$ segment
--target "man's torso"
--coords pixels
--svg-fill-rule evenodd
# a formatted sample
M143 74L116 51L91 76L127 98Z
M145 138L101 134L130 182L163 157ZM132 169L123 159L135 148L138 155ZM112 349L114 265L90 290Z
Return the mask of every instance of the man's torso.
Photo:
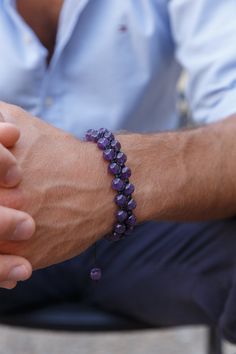
M180 124L176 112L176 83L180 69L174 58L174 47L169 24L166 0L127 1L109 0L94 1L90 0L65 0L60 12L61 1L50 2L50 11L46 2L31 2L30 8L26 0L19 0L20 7L11 0L0 0L0 51L5 53L0 62L0 99L12 103L19 105L50 123L80 137L87 128L105 126L111 129L123 129L146 132L155 130L174 129ZM45 39L47 33L51 34Z

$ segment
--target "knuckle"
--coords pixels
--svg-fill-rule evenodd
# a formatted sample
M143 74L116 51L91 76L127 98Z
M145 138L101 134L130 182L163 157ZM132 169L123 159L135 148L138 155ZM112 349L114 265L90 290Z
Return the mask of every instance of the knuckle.
M14 105L9 105L9 113L11 113L11 115L15 116L19 116L18 115L23 113L24 111L21 107Z
M21 107L11 104L0 101L0 108L1 114L3 117L5 121L15 123L16 120L15 119L17 116L22 115L22 114L24 111Z

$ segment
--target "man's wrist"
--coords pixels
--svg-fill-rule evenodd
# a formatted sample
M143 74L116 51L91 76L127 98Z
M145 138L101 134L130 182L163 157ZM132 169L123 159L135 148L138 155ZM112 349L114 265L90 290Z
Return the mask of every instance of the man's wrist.
M116 207L114 202L115 192L111 189L112 177L108 172L107 165L103 159L101 152L95 144L90 144L80 141L78 162L77 167L78 184L82 187L78 195L78 201L79 205L78 210L82 212L81 208L83 208L83 215L87 214L90 219L90 223L93 222L93 226L91 229L92 236L95 241L111 231L115 218Z
M153 204L153 200L156 200L158 191L157 190L157 178L154 178L155 172L155 166L151 167L155 161L156 156L156 152L158 148L158 142L156 138L153 138L153 135L137 134L128 134L124 135L120 135L118 138L120 141L123 149L127 156L127 165L132 169L132 174L130 181L135 185L134 198L137 203L137 208L135 209L135 213L138 223L156 218L157 208Z
M234 116L220 122L195 129L183 131L152 134L131 134L120 136L119 138L128 157L128 163L134 173L132 177L136 188L134 196L137 202L136 216L139 222L150 220L195 221L217 219L231 216L236 213L236 187L235 180L236 170L234 162L236 155L234 144L236 129L235 121L236 117Z

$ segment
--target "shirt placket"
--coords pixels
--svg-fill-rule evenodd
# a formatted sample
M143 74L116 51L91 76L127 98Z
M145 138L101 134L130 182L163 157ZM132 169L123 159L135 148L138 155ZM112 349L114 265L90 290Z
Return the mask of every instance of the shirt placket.
M64 49L69 41L81 14L90 0L65 0L62 8L59 20L55 48L54 52L49 65L45 74L43 81L41 95L41 101L40 114L41 116L50 114L50 110L52 114L53 107L55 110L55 104L60 105L60 100L56 99L60 94L60 87L54 85L54 80L57 75L57 65L60 58L62 54ZM59 110L59 107L56 108Z
M35 80L40 81L40 90L38 100L38 105L35 109L35 113L39 116L46 118L53 123L50 118L53 114L56 104L59 104L57 98L60 88L54 85L54 80L57 75L57 64L61 56L64 49L68 43L81 14L90 0L65 0L61 12L58 25L58 29L55 47L49 66L47 62L48 51L42 44L35 33L16 11L16 0L4 0L6 9L14 23L22 34L23 45L27 51L29 49L29 56L34 50L34 55L38 55L38 66L35 71L36 75Z

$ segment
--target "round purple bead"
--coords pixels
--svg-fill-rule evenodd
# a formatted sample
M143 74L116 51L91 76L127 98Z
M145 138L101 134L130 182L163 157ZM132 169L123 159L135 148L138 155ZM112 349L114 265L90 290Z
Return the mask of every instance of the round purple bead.
M126 195L131 195L134 191L135 189L133 184L129 183L125 186L124 193Z
M123 224L116 224L114 231L114 233L120 234L120 235L124 233L125 233L126 229L125 225Z
M116 163L111 163L110 165L109 163L108 170L111 174L112 174L116 175L120 173L121 171L121 167Z
M108 149L104 151L103 154L104 159L108 161L111 161L115 158L116 154L115 150L113 149Z
M122 191L124 189L125 183L122 179L118 178L114 178L116 179L113 179L112 184L112 188L117 191Z
M103 136L104 136L104 138L108 139L110 141L114 140L114 136L112 132L110 131L106 131L108 132L105 132Z
M92 134L94 130L92 129L90 129L86 132L85 137L86 141L92 141Z
M118 162L121 166L122 165L127 161L127 157L123 152L119 152L116 157L117 164Z
M105 150L109 145L109 140L105 138L101 137L103 138L100 138L97 142L98 147L102 150Z
M121 149L121 144L115 139L113 141L112 139L110 146L112 147L110 148L114 148L117 152L118 151Z
M127 205L127 208L128 210L132 210L136 208L137 204L135 200L133 199L129 200L129 201Z
M130 215L126 221L127 225L132 226L134 226L136 223L136 219L135 215L132 214L131 217Z
M133 230L134 230L134 226L131 226L127 225L127 229L126 230L125 235L129 235L132 234Z
M92 270L91 268L90 274L90 278L95 281L97 281L101 279L102 273L101 269L99 268L93 268Z
M124 179L128 179L131 175L131 171L129 167L126 166L122 168L121 174L121 178Z
M98 130L93 130L93 132L91 134L91 139L92 141L97 143L100 137Z
M105 238L109 241L119 241L121 237L121 235L115 232L113 232L113 233L106 236Z
M116 215L117 219L120 223L124 222L128 217L128 213L124 210L120 210L118 211L117 211Z
M104 134L108 132L109 131L105 128L100 128L98 131L101 137L105 135Z
M126 196L122 194L118 194L115 198L115 202L119 207L123 207L126 206L127 202L127 198Z
M127 156L121 151L121 145L115 138L112 132L104 128L97 129L99 130L92 129L88 130L85 136L86 140L96 142L98 146L103 152L103 156L105 160L109 161L108 171L116 177L112 182L112 188L118 193L114 199L119 209L116 213L117 222L114 226L113 233L105 237L113 241L117 241L125 237L125 235L131 233L136 223L136 217L132 214L132 210L136 208L136 202L131 196L134 191L134 185L128 181L131 174L131 170L125 164L127 160ZM93 268L90 274L92 280L100 280L102 272L100 268Z

